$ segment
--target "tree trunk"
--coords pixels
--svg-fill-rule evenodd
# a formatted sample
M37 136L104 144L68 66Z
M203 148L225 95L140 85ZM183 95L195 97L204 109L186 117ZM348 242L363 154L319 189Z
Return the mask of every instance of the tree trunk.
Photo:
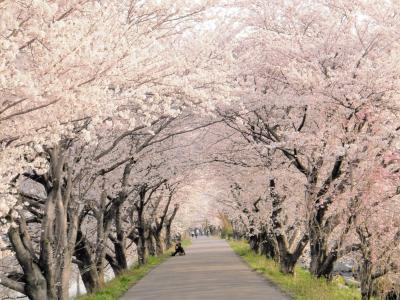
M40 263L42 271L47 283L47 298L50 300L57 299L56 288L55 284L56 284L55 276L56 266L54 260L54 251L55 237L54 233L55 221L55 200L54 191L52 191L48 197L45 210L46 212L42 222L42 232L40 242L41 253L40 256Z
M276 241L275 241L269 236L267 232L263 232L262 234L261 232L260 238L261 242L260 243L260 254L272 259L276 259L277 255L277 250Z
M249 242L250 248L257 253L259 253L260 247L260 239L259 235L256 235L252 233L250 233Z
M86 238L85 238L79 229L77 236L77 242L75 248L75 258L79 261L78 266L83 282L88 293L92 293L97 290L100 286L100 279L97 271L96 264L93 259L90 248L87 244Z
M370 242L371 234L366 226L357 226L356 231L361 243L361 247L362 261L360 265L359 275L362 300L368 300L372 297L373 283L374 278L379 278L375 273L375 277L373 277L373 270L371 246Z
M25 279L25 284L24 288L21 292L25 293L30 299L35 300L40 300L47 299L47 283L46 279L42 273L40 268L37 264L29 251L26 247L21 238L25 237L23 232L21 232L21 228L15 228L11 227L8 232L8 236L11 242L12 246L15 251L16 257L19 263L23 270Z
M144 265L146 261L146 248L145 239L140 237L139 236L138 246L137 244L137 249L138 261L139 265Z
M370 264L368 262L364 262L361 268L360 273L360 280L361 294L362 300L369 300L372 296L373 287L372 272Z
M72 249L71 251L69 246L64 253L63 262L61 269L61 285L59 289L59 298L66 300L70 299L69 298L69 285L71 280L72 274L72 261L73 251ZM72 237L71 236L74 240L77 238Z
M166 249L168 249L172 247L171 230L171 225L169 222L166 226L165 237L165 243Z
M337 260L337 255L336 251L328 252L328 242L325 233L321 232L320 225L312 223L313 224L309 225L315 227L309 230L310 234L310 259L311 257L310 265L310 271L314 276L319 277L324 277L328 279L332 278L332 273L334 264Z
M39 279L39 281L37 281L37 285L34 286L32 283L36 281L41 276L33 276L29 275L26 280L32 284L27 285L25 288L26 295L27 295L29 299L34 300L40 300L47 299L47 292L46 281L43 279Z
M271 179L269 184L271 199L272 197L272 210L271 217L273 229L274 234L278 250L278 254L280 267L280 271L285 274L294 275L294 267L302 253L309 240L308 235L304 233L302 237L298 242L294 250L291 250L286 234L280 219L280 215L282 210L282 203L284 198L280 196L277 192L275 188L275 183L274 179Z
M70 168L68 168L67 185L66 190L62 196L60 192L57 206L58 234L62 236L58 245L58 247L62 247L61 254L57 258L57 263L60 267L59 283L61 283L58 288L58 298L68 300L69 298L69 285L71 280L72 268L72 260L74 253L78 229L78 224L79 218L78 211L75 205L69 206L71 201L72 181L72 172Z
M354 214L350 214L347 218L344 229L336 238L334 242L328 251L328 235L332 230L327 228L334 228L335 218L328 218L323 224L321 220L324 214L325 208L317 210L317 216L309 222L310 226L309 233L310 231L310 257L311 255L310 272L317 277L324 277L328 279L332 279L332 274L335 262L342 256L345 255L348 250L344 251L340 251L346 236L352 228L355 216ZM356 196L353 201L356 203L360 200Z
M146 241L145 230L144 226L145 226L143 218L143 208L141 207L137 210L138 218L138 222L137 226L138 232L138 242L137 247L138 261L139 265L142 265L146 263Z
M143 228L142 215L139 211L138 213L139 214L138 223L138 243L137 247L138 261L139 265L141 265L145 264L146 260L146 246L145 233L145 229Z
M291 256L289 255L288 255L281 257L281 258L279 262L280 267L280 271L285 274L292 275L294 275L294 270L297 260L293 260Z
M310 259L311 257L310 266L310 272L315 276L319 277L321 276L322 266L324 263L327 257L327 248L328 246L325 239L319 234L314 231L319 230L315 228L311 230L310 231Z
M128 197L128 193L127 189L130 175L135 161L131 158L125 165L123 175L121 179L122 183L121 189L117 196L111 200L111 206L107 211L106 206L106 202L107 196L103 185L103 191L101 199L100 212L97 217L98 229L98 249L96 257L97 261L97 268L101 278L104 278L104 261L107 260L112 268L114 273L116 276L122 273L123 271L128 269L128 266L126 254L126 235L122 219L122 215L123 205L126 201ZM114 255L107 252L107 242L110 238L114 246ZM113 220L115 224L116 238L115 238L110 235L111 227Z
M313 210L310 215L309 224L310 250L311 261L310 266L310 271L314 276L321 277L331 278L332 274L333 266L337 259L337 249L335 249L330 253L328 249L328 237L335 227L327 222L326 217L326 213L332 201L331 197L325 197L326 193L334 180L337 180L342 174L341 170L344 159L344 156L337 156L329 176L325 181L321 188L316 193L314 191L316 187L319 169L322 165L322 158L311 171L308 177L308 182L309 188L306 193L307 203L312 204ZM336 187L339 192L341 188Z
M175 217L179 209L179 205L175 204L174 209L170 217L166 220L165 225L166 231L166 235L165 240L167 250L168 249L172 247L172 243L171 230L172 224Z
M117 207L115 219L117 236L117 237L116 241L114 243L115 257L117 265L119 270L117 275L122 271L128 269L128 266L126 252L126 237L125 232L123 226L121 209L121 205Z
M164 252L162 240L161 236L161 232L158 232L158 231L154 233L154 238L156 246L156 255L159 256L163 254Z
M148 255L153 256L157 255L156 254L156 249L154 240L153 236L150 231L151 230L146 230L148 231L146 235L146 247Z
M125 246L119 242L115 244L114 245L116 262L118 266L118 274L114 274L117 275L118 275L123 271L128 269L128 266L126 252Z

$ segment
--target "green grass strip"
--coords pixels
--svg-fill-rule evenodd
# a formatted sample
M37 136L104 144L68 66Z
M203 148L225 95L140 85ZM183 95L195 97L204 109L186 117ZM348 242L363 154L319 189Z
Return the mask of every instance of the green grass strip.
M344 279L338 276L330 282L324 279L314 277L305 269L300 267L296 267L294 276L283 275L279 270L279 266L274 261L256 253L250 249L250 247L246 241L230 241L229 243L232 249L247 262L250 267L263 275L269 280L274 283L283 291L290 295L297 300L356 300L361 299L360 292L354 287L345 286Z
M148 257L146 265L140 266L136 265L124 273L106 283L104 288L100 289L96 293L82 296L77 298L77 300L114 300L118 299L129 289L152 270L152 269L166 260L171 256L172 250L168 250L165 254L157 257L152 256ZM184 240L182 243L183 247L187 247L191 244L191 240Z

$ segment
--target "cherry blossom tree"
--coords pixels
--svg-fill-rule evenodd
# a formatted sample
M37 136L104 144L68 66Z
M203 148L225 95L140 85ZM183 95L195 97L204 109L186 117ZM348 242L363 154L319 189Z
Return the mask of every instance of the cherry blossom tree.
M339 228L345 236L349 231L348 226L338 226L338 216L328 213L335 207L348 207L351 201L339 201L339 195L349 187L350 176L366 149L390 147L383 143L397 128L393 112L398 96L398 82L396 78L397 61L393 56L399 50L396 31L397 17L390 13L398 8L397 4L390 2L378 9L373 5L369 6L361 1L349 4L320 2L304 3L297 2L291 3L252 1L238 1L247 27L243 44L238 44L238 59L243 61L237 82L246 90L249 105L242 111L230 117L231 127L241 131L249 143L267 144L259 152L266 157L277 152L296 170L307 179L306 200L309 210L309 229L311 253L311 272L318 276L329 276L340 249L342 238L329 249L329 236ZM390 119L384 125L386 133L379 129L376 121L391 113Z

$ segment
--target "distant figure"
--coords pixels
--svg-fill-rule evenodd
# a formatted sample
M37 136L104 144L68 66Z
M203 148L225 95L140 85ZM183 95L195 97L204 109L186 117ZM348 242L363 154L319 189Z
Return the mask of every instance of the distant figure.
M197 240L198 235L197 228L195 231L195 236Z
M192 239L195 235L195 232L193 231L191 231L191 233Z
M177 254L181 255L185 255L185 252L180 242L178 242L175 247L175 251L172 255L172 256L176 256Z

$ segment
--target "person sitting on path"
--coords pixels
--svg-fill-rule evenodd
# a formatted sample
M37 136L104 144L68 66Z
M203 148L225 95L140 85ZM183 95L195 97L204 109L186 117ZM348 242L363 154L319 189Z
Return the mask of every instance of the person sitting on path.
M185 255L185 252L180 242L178 242L175 247L175 251L172 255L172 256L176 256L176 254L183 255Z

